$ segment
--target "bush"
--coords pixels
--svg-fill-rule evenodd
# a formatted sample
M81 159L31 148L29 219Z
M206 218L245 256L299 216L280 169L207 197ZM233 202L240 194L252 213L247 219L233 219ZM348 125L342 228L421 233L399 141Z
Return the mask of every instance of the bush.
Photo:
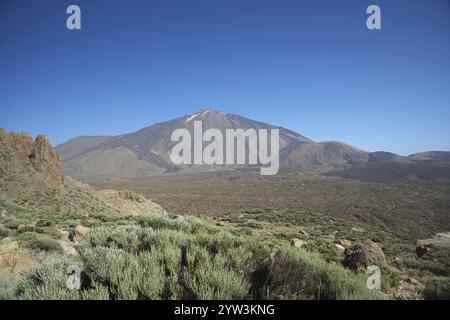
M142 217L138 220L139 225L146 228L150 227L156 229L169 229L179 231L184 231L189 232L191 229L191 225L183 220L179 220L173 219L159 215L150 215Z
M0 225L0 239L7 237L10 235L10 230Z
M111 298L125 300L148 299L158 299L164 287L164 273L162 267L158 262L154 253L148 252L139 255L135 255L128 253L122 249L99 247L85 250L80 253L84 262L84 269L90 280L94 282L107 284Z
M17 237L22 242L24 246L30 248L30 249L46 251L51 252L49 251L63 252L63 249L59 242L44 235L33 232L24 232Z
M11 291L16 299L29 300L68 300L79 299L78 292L68 290L66 284L66 271L68 266L71 265L70 261L62 258L53 258L44 262L37 267L29 270L25 272L23 277L15 287Z
M184 282L188 292L192 294L191 299L198 299L202 300L209 299L244 299L248 296L250 285L241 275L227 266L226 258L220 254L211 257L205 249L194 246L187 253L187 267L183 274Z
M450 278L446 277L436 277L429 279L426 284L426 287L424 291L424 295L425 299L432 300L450 300Z
M269 298L283 297L289 299L298 299L302 298L311 299L319 299L338 300L347 299L356 300L377 299L381 298L378 292L366 288L365 278L357 275L337 265L328 265L318 254L295 248L284 246L278 251L273 260L273 266L268 281L268 292L270 292Z
M10 218L3 222L4 227L8 228L9 229L17 229L18 226L22 224L26 224L27 222L27 221L20 219L12 218Z
M139 226L122 226L115 228L96 227L90 230L80 252L78 264L83 271L82 289L74 293L65 289L65 272L68 262L63 259L45 263L29 271L24 278L12 291L14 298L23 299L250 299L278 298L293 299L379 299L378 293L365 288L365 277L357 275L338 266L330 266L317 254L282 245L267 244L264 238L251 238L235 235L194 218L172 219L166 216L155 216L139 218ZM25 232L19 236L21 241L30 244L36 244L44 236L33 232Z

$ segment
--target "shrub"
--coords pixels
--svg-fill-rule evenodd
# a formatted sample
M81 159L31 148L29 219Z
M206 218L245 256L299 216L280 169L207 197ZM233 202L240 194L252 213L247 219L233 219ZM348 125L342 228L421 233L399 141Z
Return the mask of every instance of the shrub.
M339 300L346 299L357 300L376 299L380 298L378 292L365 288L365 277L356 275L350 271L344 269L340 266L327 264L317 253L310 252L300 249L283 246L274 257L272 269L268 281L268 292L272 292L270 298L274 298L280 296L290 299L294 299L305 298Z
M47 262L26 273L23 280L13 289L13 296L19 299L243 299L251 298L320 299L379 299L378 293L365 288L365 279L336 265L330 266L317 254L283 245L270 239L238 236L193 218L173 219L166 216L147 216L138 220L140 226L122 226L115 228L96 227L90 230L81 250L78 264L83 271L82 289L74 293L65 289L65 271L69 261L63 259ZM34 244L45 236L31 232L26 232L18 236L23 243Z
M24 246L34 250L51 251L62 252L63 249L59 242L44 235L33 232L24 232L17 237L22 242Z
M184 282L188 291L192 295L191 299L198 299L202 300L209 299L243 299L247 297L250 286L248 282L239 274L227 266L226 258L220 254L211 257L205 249L195 246L188 250L187 257L187 267L183 274Z
M12 291L16 299L31 300L70 300L79 298L78 292L68 290L66 284L66 269L71 263L70 261L63 258L54 258L43 262L43 263L36 267L25 272L23 277Z
M446 277L436 277L429 279L426 284L426 287L424 291L424 295L425 299L434 300L450 300L450 278Z
M132 300L139 299L157 299L163 290L164 284L164 274L162 268L159 264L155 254L147 252L139 255L133 255L121 249L99 247L85 250L80 253L84 262L84 269L90 280L99 283L107 284L108 289L112 299Z
M129 251L135 251L139 249L138 234L139 228L135 227L125 226L120 226L116 228L98 227L94 228L88 233L87 237L87 241L91 247L103 247L118 248L123 249Z
M10 235L10 230L0 225L0 239L7 237Z
M3 222L4 227L8 228L9 229L17 229L18 226L22 224L26 224L27 222L27 221L20 219L12 218L10 218Z
M156 229L168 229L180 231L184 231L189 232L191 229L191 225L185 221L176 219L172 219L164 216L158 215L150 215L139 218L138 222L141 227L150 227Z

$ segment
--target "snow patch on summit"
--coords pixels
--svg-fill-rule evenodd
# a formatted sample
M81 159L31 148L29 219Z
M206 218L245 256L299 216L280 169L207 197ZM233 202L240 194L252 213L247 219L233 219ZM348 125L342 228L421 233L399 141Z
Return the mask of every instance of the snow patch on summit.
M201 114L199 113L195 113L197 114L192 115L188 117L187 116L186 123L187 123L191 121L195 118Z

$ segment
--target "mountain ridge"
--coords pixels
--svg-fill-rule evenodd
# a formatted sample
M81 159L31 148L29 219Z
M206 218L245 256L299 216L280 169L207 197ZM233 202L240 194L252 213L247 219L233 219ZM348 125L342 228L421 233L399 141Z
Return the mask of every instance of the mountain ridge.
M203 108L197 112L154 124L133 132L116 136L80 136L63 143L56 147L63 157L64 173L77 179L94 179L139 177L157 175L166 173L210 171L215 170L232 170L237 168L232 166L177 166L170 161L169 153L174 143L170 141L171 133L176 129L185 128L192 133L194 121L201 120L204 130L211 128L219 129L222 133L227 129L280 129L280 171L318 173L322 174L329 173L347 172L356 168L360 171L375 163L379 164L384 163L400 165L417 164L429 166L442 166L446 167L450 165L450 152L429 151L406 156L402 156L382 151L368 152L341 141L330 141L316 142L294 131L281 127L236 115L214 110L210 108Z

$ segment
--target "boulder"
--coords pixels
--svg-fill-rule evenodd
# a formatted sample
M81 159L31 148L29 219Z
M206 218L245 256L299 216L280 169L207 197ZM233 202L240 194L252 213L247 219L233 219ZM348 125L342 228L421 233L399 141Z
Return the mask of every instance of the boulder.
M292 238L290 242L292 246L299 248L305 245L306 243L306 241L300 239L294 238L293 240Z
M362 243L355 244L345 250L344 254L344 258L343 265L351 269L366 268L371 265L383 265L386 261L384 253L380 246L374 242L369 240Z
M351 246L352 245L352 241L351 240L343 239L341 240L340 241L339 239L338 244L341 246L345 248L347 248Z
M69 241L70 234L69 232L64 230L60 230L59 232L60 238L60 240Z
M418 258L420 258L422 257L430 251L430 247L426 245L424 245L420 244L416 246L416 250L415 251Z
M69 256L74 256L78 254L77 250L73 247L72 247L68 241L62 240L57 241L59 242L63 250L63 254Z
M73 242L79 243L80 242L84 239L87 233L88 229L88 228L81 225L77 225L74 230L73 238Z

